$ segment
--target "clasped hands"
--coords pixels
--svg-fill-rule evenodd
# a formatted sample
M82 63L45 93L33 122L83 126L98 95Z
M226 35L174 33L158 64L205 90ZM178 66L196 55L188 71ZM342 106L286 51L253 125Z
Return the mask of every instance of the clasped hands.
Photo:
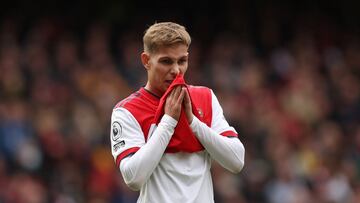
M191 124L193 119L192 107L190 97L186 87L178 86L176 86L168 96L166 99L166 101L164 109L165 114L167 114L178 121L180 116L181 110L183 107L188 121L190 125Z

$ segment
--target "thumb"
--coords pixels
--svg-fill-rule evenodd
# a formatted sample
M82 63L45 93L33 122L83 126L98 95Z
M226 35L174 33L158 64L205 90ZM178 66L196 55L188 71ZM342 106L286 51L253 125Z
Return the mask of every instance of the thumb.
M185 91L185 98L184 102L185 100L185 105L190 105L191 107L191 102L188 90L184 87L183 88Z
M185 110L188 122L190 123L188 124L191 124L193 119L192 106L190 96L188 91L185 87L185 97L184 102Z

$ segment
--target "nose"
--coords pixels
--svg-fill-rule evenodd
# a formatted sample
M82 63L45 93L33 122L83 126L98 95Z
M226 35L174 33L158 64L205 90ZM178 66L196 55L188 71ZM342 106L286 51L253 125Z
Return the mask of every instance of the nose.
M178 64L174 64L174 65L171 70L171 74L174 75L178 75L180 72L180 66Z

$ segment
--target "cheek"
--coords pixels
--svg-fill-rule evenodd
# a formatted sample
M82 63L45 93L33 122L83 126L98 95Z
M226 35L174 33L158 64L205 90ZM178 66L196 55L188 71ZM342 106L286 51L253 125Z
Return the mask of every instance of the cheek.
M158 66L156 70L158 77L161 77L159 78L166 76L168 74L169 70L170 69L165 66Z
M161 78L164 78L166 74L165 72L164 74L165 71L159 67L158 67L154 69L153 68L152 77L155 83L160 84L160 83L163 79Z
M184 75L186 73L188 66L187 64L181 68L181 71Z

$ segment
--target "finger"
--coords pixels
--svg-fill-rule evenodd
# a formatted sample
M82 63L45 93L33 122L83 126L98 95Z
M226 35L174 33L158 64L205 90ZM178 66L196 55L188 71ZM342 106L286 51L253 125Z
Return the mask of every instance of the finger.
M185 91L184 102L183 100L186 111L192 112L192 106L190 97L189 93L185 87Z
M182 87L178 86L174 88L176 89L172 90L174 91L174 97L177 98L178 98L181 92L181 88Z
M182 88L180 88L180 94L177 100L177 103L180 104L183 102L185 94L185 90Z
M185 91L185 97L184 101L186 105L190 105L191 103L191 102L190 98L189 93L185 87L183 88Z
M175 91L173 89L168 96L167 95L166 101L168 101L174 97L174 95Z

